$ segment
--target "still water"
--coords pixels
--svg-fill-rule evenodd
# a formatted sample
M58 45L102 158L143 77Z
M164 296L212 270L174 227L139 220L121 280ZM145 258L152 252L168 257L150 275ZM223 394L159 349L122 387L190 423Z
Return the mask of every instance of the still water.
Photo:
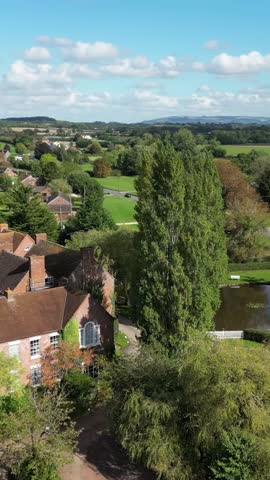
M216 316L215 320L216 330L242 330L247 328L270 329L270 285L258 285L256 286L224 287L221 290L221 306Z

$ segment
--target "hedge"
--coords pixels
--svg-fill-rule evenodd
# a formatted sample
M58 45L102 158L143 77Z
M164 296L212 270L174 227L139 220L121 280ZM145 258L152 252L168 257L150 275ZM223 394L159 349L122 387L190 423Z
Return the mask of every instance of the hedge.
M244 339L261 343L266 343L270 342L270 330L269 330L248 329L244 330Z
M242 263L244 264L238 263L229 263L228 267L228 271L230 272L237 271L241 271L260 270L265 270L270 269L270 262L254 262L250 263Z

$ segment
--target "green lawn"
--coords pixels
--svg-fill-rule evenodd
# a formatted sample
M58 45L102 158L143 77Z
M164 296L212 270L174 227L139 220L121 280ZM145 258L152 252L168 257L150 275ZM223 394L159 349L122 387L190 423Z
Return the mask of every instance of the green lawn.
M134 200L122 197L117 197L108 195L104 197L104 207L111 213L113 220L117 223L134 222L134 208L136 203Z
M251 271L247 271L229 272L227 278L225 279L225 283L228 284L236 284L243 283L241 284L252 282L270 282L270 270L253 270ZM230 275L240 275L240 280L232 280L230 279Z
M14 145L10 144L8 144L10 148L10 152L12 156L13 155L17 152L15 152L15 148ZM6 143L2 142L0 142L0 149L2 149Z
M136 177L120 176L121 177L112 176L111 177L103 178L98 178L97 180L103 188L132 193L136 193L136 191L134 185L134 181Z
M237 154L242 153L249 153L252 149L257 150L264 151L268 153L270 153L270 145L221 145L226 149L227 155L229 155L236 156Z
M124 352L125 348L129 345L129 341L125 334L123 332L119 331L115 339L115 350L116 356L121 356Z
M84 172L93 171L93 165L89 163L84 163L86 164L81 164L81 168Z
M234 345L241 344L246 348L255 348L255 349L264 347L263 346L263 344L261 343L248 340L244 339L225 339L221 341L224 342L228 343L232 346Z

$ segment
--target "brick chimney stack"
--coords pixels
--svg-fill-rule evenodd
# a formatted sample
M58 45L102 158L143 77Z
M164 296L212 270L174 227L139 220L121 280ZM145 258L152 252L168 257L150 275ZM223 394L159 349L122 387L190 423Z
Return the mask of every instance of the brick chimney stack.
M47 234L45 233L39 233L35 234L35 244L37 244L41 241L47 241Z
M46 275L45 266L45 260L44 256L31 256L30 258L29 256L30 266L30 290L33 291L31 290L41 289L45 287L45 279Z

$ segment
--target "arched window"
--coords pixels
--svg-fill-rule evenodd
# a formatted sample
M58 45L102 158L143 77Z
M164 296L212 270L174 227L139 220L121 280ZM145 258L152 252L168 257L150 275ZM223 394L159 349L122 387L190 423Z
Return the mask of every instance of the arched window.
M88 322L84 327L80 329L80 346L83 347L95 346L100 344L100 326L95 324L92 322Z

